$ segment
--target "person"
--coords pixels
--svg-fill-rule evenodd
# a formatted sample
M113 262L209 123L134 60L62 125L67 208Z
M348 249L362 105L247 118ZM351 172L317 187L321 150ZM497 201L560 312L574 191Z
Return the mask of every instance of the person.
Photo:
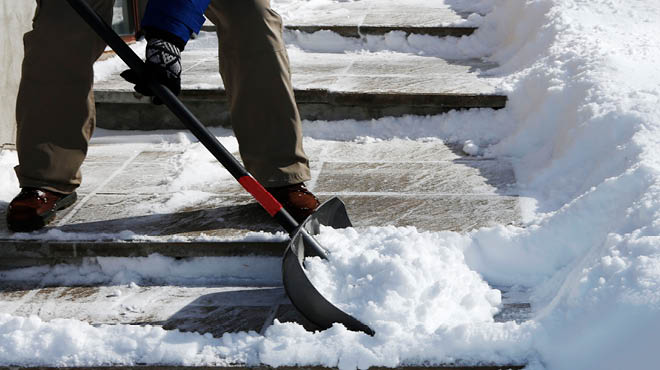
M303 149L301 122L293 94L288 59L282 34L282 19L270 6L269 0L149 0L142 22L147 41L146 62L151 74L176 94L181 90L181 54L193 33L198 33L204 22L204 14L216 25L218 34L220 71L226 89L233 128L239 144L239 151L246 169L300 222L318 207L319 201L303 184L310 179L309 161ZM76 190L82 182L81 169L95 125L95 111L92 88L93 82L93 65L107 46L77 14L69 5L61 0L38 0L32 30L24 35L25 52L17 102L17 148L19 164L15 169L21 190L8 206L7 218L8 226L12 231L32 231L43 227L53 220L57 212L76 202ZM112 19L113 0L85 0L108 22ZM121 75L134 84L137 91L149 95L150 91L128 70Z

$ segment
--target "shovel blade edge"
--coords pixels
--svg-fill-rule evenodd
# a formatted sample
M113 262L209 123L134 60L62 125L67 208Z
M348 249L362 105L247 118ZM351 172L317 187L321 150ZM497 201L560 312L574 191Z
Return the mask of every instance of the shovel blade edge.
M354 331L360 331L373 336L375 333L371 328L337 307L327 300L313 285L306 274L304 268L304 258L310 256L319 256L323 258L323 254L317 253L319 245L312 236L319 233L321 225L330 226L334 228L344 228L352 226L342 201L337 198L332 198L326 202L312 215L303 223L291 239L284 255L282 268L284 287L291 301L298 311L308 320L324 330L329 328L335 323L341 323L348 329Z

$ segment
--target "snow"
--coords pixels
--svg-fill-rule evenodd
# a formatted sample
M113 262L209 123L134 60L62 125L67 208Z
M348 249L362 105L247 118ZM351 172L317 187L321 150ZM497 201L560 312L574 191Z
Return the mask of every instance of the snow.
M252 345L258 340L256 333L236 334L229 343L220 339L215 339L208 335L203 336L193 333L181 333L177 331L167 331L159 327L148 326L104 325L97 327L76 320L62 319L45 322L36 317L22 318L0 313L0 362L20 366L95 366L144 364L205 365L212 364L222 366L237 362L254 362L243 349Z
M129 68L120 58L112 57L99 61L94 64L94 78L95 82L104 80L115 74L120 73ZM138 55L142 58L144 58L146 42L145 40L141 40L130 45L130 48Z
M335 53L381 52L388 53L396 52L426 56L433 56L456 60L483 57L488 48L480 42L470 38L457 38L453 37L441 38L425 35L414 34L408 35L401 31L393 31L383 35L366 35L359 38L349 38L343 37L331 31L323 30L312 33L305 33L298 31L287 30L284 34L289 53L294 55L299 50L308 52Z
M469 154L477 146L478 154L510 159L514 163L520 190L529 201L524 203L525 228L499 225L466 233L426 233L412 229L387 228L359 230L366 239L355 240L356 230L325 231L321 238L329 245L347 243L351 248L336 249L331 264L310 261L309 273L334 301L376 328L375 337L347 331L339 324L324 332L310 333L298 325L276 323L262 336L252 333L227 334L222 338L163 331L152 327L94 327L72 320L43 321L0 315L0 362L7 364L58 364L62 365L122 363L221 364L238 360L248 364L337 366L343 369L376 365L429 364L462 360L471 363L529 363L529 368L566 369L656 368L660 355L655 348L660 339L660 145L660 47L656 41L660 25L660 2L636 0L619 3L608 0L467 1L445 0L454 6L470 5L490 13L481 19L481 27L473 36L445 41L423 39L423 45L414 47L411 39L395 33L371 40L344 40L330 34L303 35L289 32L287 39L293 48L330 52L365 49L442 55L454 45L464 57L482 56L501 65L487 73L501 79L509 100L506 110L454 112L438 117L385 118L370 122L342 121L331 127L319 122L306 122L305 133L316 140L412 139L439 138L463 144ZM498 307L498 295L485 282L495 285L520 285L532 290L533 318L525 323L494 323L492 317ZM3 202L16 187L10 171L16 159L12 153L1 152ZM290 9L322 1L300 2L289 0ZM331 40L328 45L319 45L319 40Z
M330 228L324 229L318 241L330 251L329 260L325 261L317 257L306 259L306 268L313 284L324 296L344 311L364 322L372 323L374 330L381 335L394 338L399 337L408 332L415 332L419 335L436 332L439 328L448 329L471 323L492 323L501 301L500 291L491 289L475 271L468 269L461 249L452 245L444 246L445 240L440 233L420 233L415 228L374 227L361 230L336 231Z
M448 143L464 143L470 139L475 146L488 146L499 142L502 136L513 132L515 128L514 123L505 111L495 111L488 109L474 109L462 112L454 111L438 116L419 116L385 117L368 121L345 120L328 122L324 121L307 121L303 123L305 137L320 140L335 140L357 142L367 142L375 140L385 140L394 141L403 139L420 141L429 140L442 140Z
M18 164L18 157L16 152L7 150L0 150L0 185L0 202L4 201L8 202L16 195L15 193L19 185L13 168Z
M478 155L479 151L479 146L474 143L473 140L466 140L463 145L463 152L471 156L475 156Z

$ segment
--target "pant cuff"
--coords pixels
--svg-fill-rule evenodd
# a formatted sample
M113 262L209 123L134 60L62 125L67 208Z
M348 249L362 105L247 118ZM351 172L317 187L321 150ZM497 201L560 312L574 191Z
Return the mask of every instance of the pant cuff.
M271 178L271 179L262 183L264 187L279 187L291 185L311 180L311 176L308 174L293 174L289 175L286 175L281 178L274 178L276 179Z
M22 188L36 188L59 193L66 194L70 194L74 192L80 185L66 184L55 184L44 181L41 181L32 179L28 179L17 175L19 182L19 186Z

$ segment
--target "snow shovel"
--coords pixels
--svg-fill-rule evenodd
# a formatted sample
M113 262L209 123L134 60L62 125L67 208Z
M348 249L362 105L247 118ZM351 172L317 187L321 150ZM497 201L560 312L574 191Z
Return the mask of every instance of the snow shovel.
M136 74L144 79L151 90L181 121L193 134L276 221L290 234L291 238L283 259L283 279L286 292L294 305L302 315L322 329L330 328L333 323L341 323L350 330L361 331L373 336L374 331L350 315L344 312L325 299L313 286L305 273L303 266L305 257L316 256L327 260L327 251L315 239L312 235L317 234L321 224L335 228L343 228L351 226L344 204L336 197L324 203L317 211L301 224L298 224L276 199L255 179L246 170L168 88L153 80L148 80L145 64L99 15L83 0L67 0L70 5L83 19L115 52Z

